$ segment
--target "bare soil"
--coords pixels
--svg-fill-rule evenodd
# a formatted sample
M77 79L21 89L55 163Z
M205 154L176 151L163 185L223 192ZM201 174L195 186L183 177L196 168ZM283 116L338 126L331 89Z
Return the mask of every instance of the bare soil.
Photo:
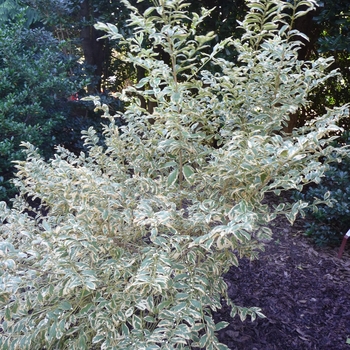
M228 327L219 332L219 340L233 350L350 350L350 321L350 241L341 259L337 258L339 247L333 248L322 248L314 246L303 234L304 230L300 222L291 227L286 221L280 220L274 223L274 240L266 244L266 251L261 253L259 260L251 261L247 259L242 259L238 268L234 267L224 276L229 288L229 297L239 306L256 306L261 308L266 317L252 322L248 320L242 323L237 315L233 320L230 316L228 307L224 306L215 316L216 321L224 320L230 323Z

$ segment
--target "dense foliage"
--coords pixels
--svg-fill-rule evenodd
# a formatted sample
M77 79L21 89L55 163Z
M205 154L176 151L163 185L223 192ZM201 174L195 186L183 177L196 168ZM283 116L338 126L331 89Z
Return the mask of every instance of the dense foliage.
M348 62L350 54L350 9L348 1L341 0L336 2L329 0L325 0L321 5L313 17L314 31L314 36L316 37L315 48L318 54L324 56L333 56L335 60L332 68L338 68L341 73L341 78L330 80L323 89L320 89L315 97L316 104L320 105L322 104L327 107L341 104L349 101L349 91L348 87L350 83L350 73L348 67ZM344 126L349 130L349 124L348 120L344 120Z
M293 189L301 190L307 184L320 181L329 163L343 156L348 150L330 145L339 129L337 122L348 113L346 106L329 110L286 136L281 130L293 112L308 105L308 94L337 72L324 73L333 60L323 58L313 61L299 61L300 33L291 27L293 20L305 14L298 7L307 4L307 10L314 9L315 1L301 1L299 5L281 1L255 0L248 3L250 10L242 23L244 34L240 40L227 39L214 45L208 54L208 44L215 34L197 35L196 30L210 11L203 10L201 15L187 12L187 4L182 0L158 1L142 13L125 1L131 11L130 24L134 31L134 37L124 38L115 25L99 23L96 27L128 49L125 60L145 70L144 78L115 96L127 103L126 113L110 114L107 106L91 98L104 112L105 121L103 146L92 127L85 132L85 143L89 150L77 156L60 147L53 160L46 162L30 144L26 143L27 160L18 162L16 184L20 191L11 210L1 203L0 253L1 257L0 288L1 349L188 349L192 348L227 349L217 339L215 332L227 324L214 324L211 312L221 307L222 297L232 306L232 316L239 314L240 318L262 316L260 309L237 306L227 297L227 286L221 276L244 255L254 260L271 234L268 224L278 215L285 215L291 223L307 205L303 200L270 207L263 202L266 195ZM239 66L218 56L221 51L232 46L238 53ZM43 206L33 209L26 201L28 197L39 198ZM140 97L155 104L152 114L142 107ZM167 63L159 55L159 48L170 57ZM120 116L127 122L121 128L116 124Z
M38 11L34 7L30 7L25 5L25 0L21 1L22 0L0 0L0 25L7 24L12 21L15 20L19 13L23 15L25 26L28 28L34 23L40 20L40 15Z
M324 84L315 89L310 95L311 104L294 115L290 124L289 130L294 127L304 125L304 123L315 115L324 113L328 108L346 103L350 100L349 90L350 74L348 67L348 61L350 53L350 21L349 2L345 0L334 1L330 0L318 1L319 6L304 16L297 19L294 24L295 28L303 32L308 36L308 40L302 39L304 45L300 49L298 53L299 59L303 60L316 59L319 57L333 57L334 61L330 69L337 69L341 74L330 79ZM349 131L349 118L344 118L339 124Z
M305 232L316 244L321 245L339 246L343 237L350 228L350 160L347 156L341 163L337 162L331 164L320 184L308 187L303 193L296 193L295 198L310 202L312 202L316 199L320 200L327 196L329 196L331 206L319 202L318 206L306 209ZM339 146L346 144L349 145L349 133L344 133L339 141Z
M21 141L28 141L40 148L42 155L47 157L53 154L53 149L58 141L55 137L61 134L58 130L63 130L67 112L67 97L78 89L78 83L85 84L83 79L77 82L75 77L68 74L75 64L69 58L65 57L59 49L57 40L48 32L42 29L27 29L24 20L19 16L14 22L1 25L0 30L0 174L1 178L0 185L0 199L8 198L11 193L11 186L7 181L12 178L14 168L12 161L24 158L20 146Z
M94 24L98 21L117 21L120 26L123 27L127 16L125 7L120 1L100 0L22 0L31 8L35 8L40 15L42 23L50 30L57 39L64 43L64 52L74 55L78 54L93 78L87 86L88 92L96 94L102 91L119 88L130 75L130 69L123 62L120 58L114 55L113 49L108 40L96 40L103 34L94 28Z

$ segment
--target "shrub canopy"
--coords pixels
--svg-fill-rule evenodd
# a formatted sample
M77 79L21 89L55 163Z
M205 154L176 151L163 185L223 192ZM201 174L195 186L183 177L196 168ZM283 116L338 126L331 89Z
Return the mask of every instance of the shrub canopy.
M27 160L19 162L16 183L20 191L11 210L2 202L0 212L2 222L0 248L2 269L0 283L2 331L0 341L1 349L43 349L189 349L193 347L211 349L227 349L219 343L215 334L225 323L214 324L211 312L221 307L222 297L232 306L232 317L238 313L242 320L262 315L258 308L237 306L227 297L227 287L221 276L243 256L256 258L264 243L272 237L268 226L277 215L285 215L291 223L307 204L301 201L270 206L263 201L268 194L278 195L283 191L298 189L311 182L319 182L329 162L341 158L347 151L328 144L341 129L335 123L348 112L346 106L327 111L290 135L283 134L282 129L290 114L308 104L308 93L337 73L324 73L333 60L324 58L306 62L297 60L300 33L292 29L293 19L304 14L298 10L300 4L313 8L315 1L301 1L299 5L281 1L256 0L249 2L250 11L241 25L245 32L240 40L227 39L212 46L211 54L205 51L216 34L197 35L195 31L209 11L203 10L202 16L186 12L187 4L182 0L157 1L142 14L125 1L131 11L130 24L134 29L134 37L124 39L114 25L99 23L96 27L129 47L128 61L147 70L146 77L116 96L128 104L125 113L111 116L107 107L92 97L98 107L105 111L104 147L91 127L83 135L89 151L76 156L59 147L54 158L46 163L31 144L25 143ZM239 54L237 64L218 58L217 54L232 44ZM151 114L141 107L140 96L157 104ZM26 201L28 197L41 199L41 208L32 208ZM169 65L161 57L160 50L169 56ZM125 119L124 127L117 127L117 118Z

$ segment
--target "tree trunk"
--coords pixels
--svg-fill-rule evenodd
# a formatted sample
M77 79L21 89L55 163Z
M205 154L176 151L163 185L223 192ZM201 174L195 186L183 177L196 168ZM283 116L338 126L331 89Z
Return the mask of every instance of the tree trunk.
M287 124L288 125L283 126L283 132L287 134L291 134L294 128L298 126L299 117L299 113L297 112L289 115L290 118Z
M305 16L300 17L295 20L294 27L296 29L307 36L309 39L308 41L301 37L296 38L301 41L302 45L298 51L298 60L306 61L310 59L315 51L315 46L320 34L320 30L316 23L313 19L318 13L320 9L316 9L316 10L308 12ZM289 124L283 127L283 131L288 134L292 133L293 129L300 126L304 125L307 118L306 117L307 110L303 107L302 110L295 112L297 113L290 114ZM302 8L299 10L303 10Z
M84 0L81 4L81 19L84 24L81 30L82 47L85 61L85 63L90 66L93 67L96 80L88 85L88 93L97 93L101 92L101 81L102 75L104 71L104 66L106 61L108 57L108 47L105 39L97 40L103 34L97 31L93 26L95 22L93 10L91 0Z

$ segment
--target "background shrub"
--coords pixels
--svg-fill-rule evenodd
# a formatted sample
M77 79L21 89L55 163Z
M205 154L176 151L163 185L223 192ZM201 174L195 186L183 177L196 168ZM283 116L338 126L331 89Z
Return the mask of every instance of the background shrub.
M321 203L316 206L306 209L306 219L305 224L306 234L314 240L316 244L323 245L328 245L332 246L340 244L343 237L350 228L350 160L347 156L342 162L337 162L331 163L329 168L322 179L321 183L309 187L302 193L297 193L296 198L312 203L317 199L321 200L328 195L331 200L331 206ZM339 147L345 144L349 144L349 134L345 132L336 145Z
M43 29L28 29L25 25L25 20L19 15L13 22L1 23L0 28L0 174L1 178L0 187L0 199L7 199L12 196L15 191L10 183L15 169L12 162L24 158L20 146L21 141L31 142L39 148L42 155L47 158L53 154L54 146L60 143L65 143L65 125L70 112L67 102L68 97L79 90L86 82L84 75L78 76L72 73L76 65L76 59L63 54L59 47L60 43L48 32Z

